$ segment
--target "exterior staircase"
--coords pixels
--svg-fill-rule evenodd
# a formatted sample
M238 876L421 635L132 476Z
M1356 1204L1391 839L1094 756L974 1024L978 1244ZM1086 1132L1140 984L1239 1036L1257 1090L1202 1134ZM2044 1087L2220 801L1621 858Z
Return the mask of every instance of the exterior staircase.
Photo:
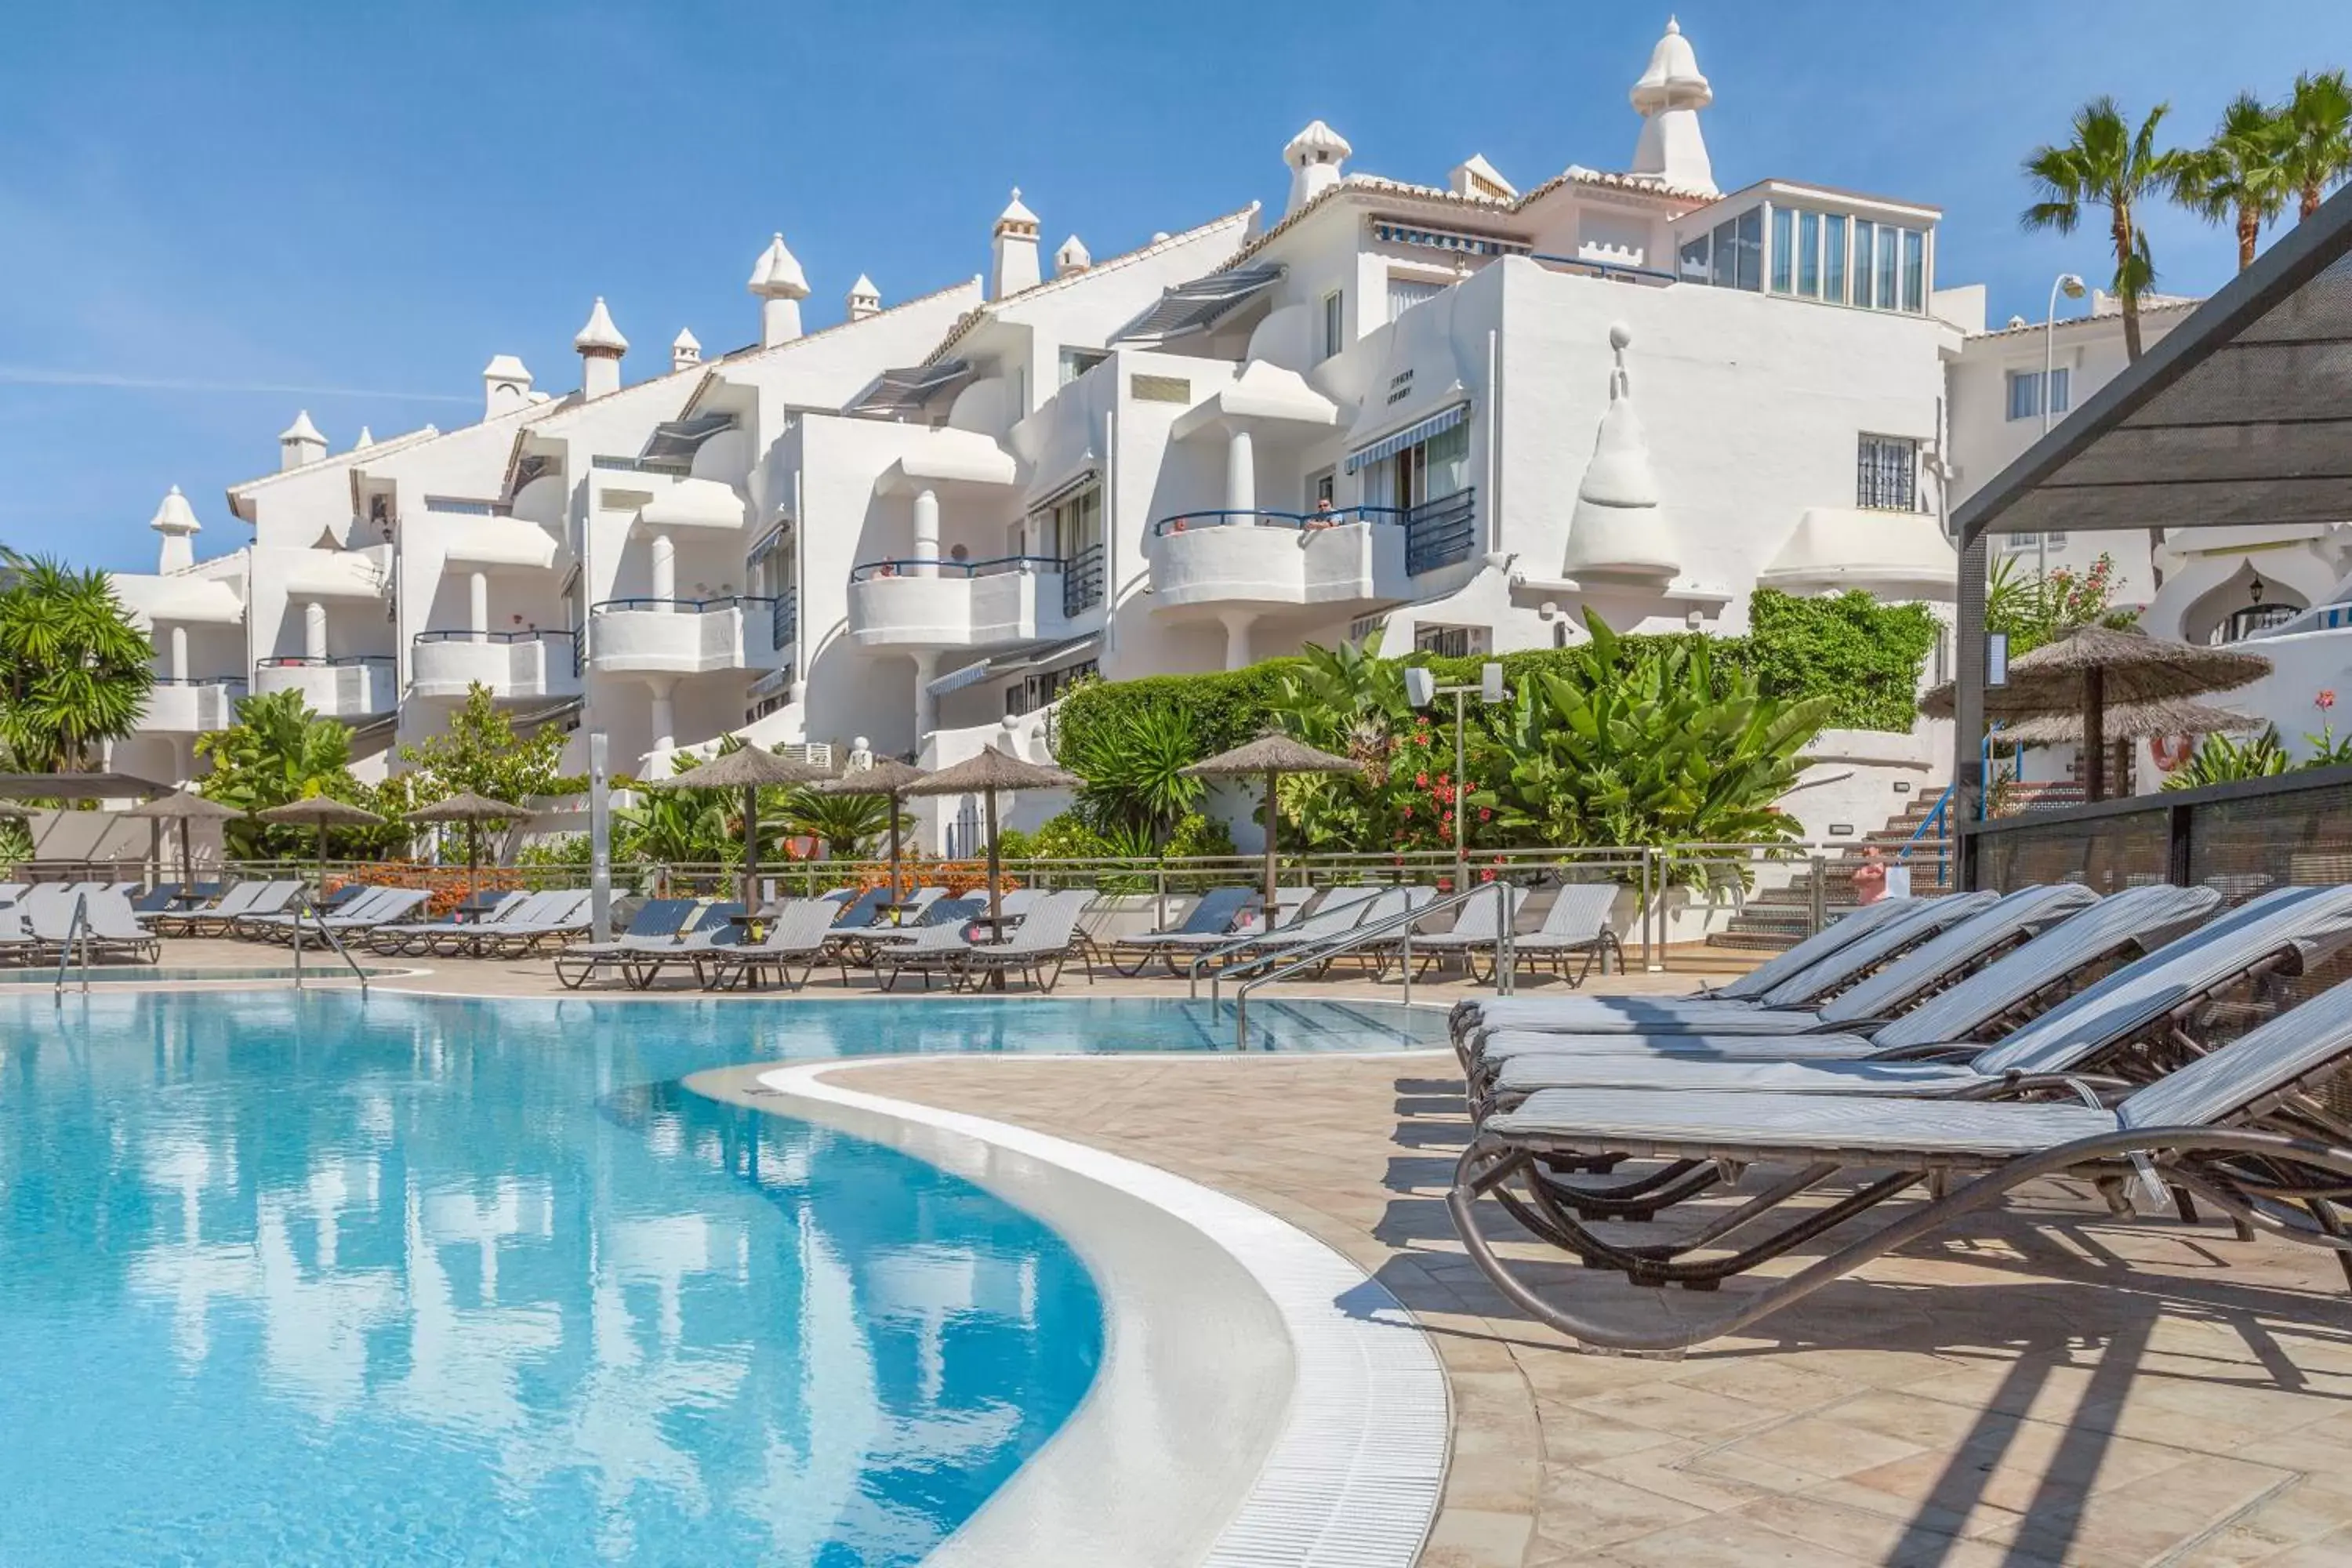
M1825 857L1822 871L1822 899L1825 910L1834 913L1855 907L1854 871L1863 864L1867 848L1876 847L1883 864L1909 866L1913 896L1936 896L1955 889L1956 869L1937 834L1921 837L1906 860L1901 854L1936 811L1941 793L1915 802L1880 828L1840 846L1835 853ZM1707 936L1707 947L1766 953L1787 950L1811 931L1811 880L1809 868L1800 868L1787 885L1753 893L1722 930Z

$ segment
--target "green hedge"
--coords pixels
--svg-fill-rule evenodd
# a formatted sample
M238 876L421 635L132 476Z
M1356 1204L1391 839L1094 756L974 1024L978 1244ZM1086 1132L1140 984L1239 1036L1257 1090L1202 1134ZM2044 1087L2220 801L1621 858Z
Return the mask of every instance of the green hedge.
M1832 598L1802 598L1760 588L1750 595L1750 634L1725 638L1695 632L1625 636L1621 657L1631 662L1650 647L1703 639L1712 646L1718 670L1747 669L1754 674L1763 693L1780 698L1829 697L1832 727L1908 732L1913 726L1917 675L1937 637L1937 621L1924 605L1885 605L1858 591ZM1191 707L1200 726L1203 756L1241 745L1271 727L1271 704L1281 677L1298 661L1280 657L1237 670L1087 683L1063 700L1056 724L1066 735L1115 721L1122 712L1175 702ZM1567 664L1574 650L1539 647L1498 655L1513 685L1531 675ZM1482 658L1423 658L1443 683L1475 682Z

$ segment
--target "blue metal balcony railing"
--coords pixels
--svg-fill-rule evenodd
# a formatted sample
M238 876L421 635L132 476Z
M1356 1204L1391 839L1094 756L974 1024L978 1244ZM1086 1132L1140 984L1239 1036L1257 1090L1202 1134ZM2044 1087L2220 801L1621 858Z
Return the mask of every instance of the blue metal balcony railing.
M1066 563L1059 557L1019 555L977 560L916 557L885 559L860 563L853 568L849 580L853 584L875 579L913 575L917 568L931 568L937 575L967 578L1000 574L1024 570L1040 573L1060 573Z
M576 678L583 673L582 637L578 630L562 628L532 628L517 631L478 631L461 628L422 631L411 638L414 645L456 643L470 643L487 645L509 645L530 641L565 645L570 671Z
M797 611L796 592L788 590L773 597L772 604L772 647L780 651L791 648L796 637L797 626Z
M1379 506L1353 506L1310 512L1294 512L1270 510L1192 511L1162 518L1152 526L1155 536L1229 526L1255 526L1286 528L1310 531L1322 528L1360 523L1398 524L1407 516L1402 509Z
M1423 502L1406 510L1402 525L1406 528L1405 566L1408 575L1416 575L1465 561L1472 554L1475 542L1475 486Z
M1100 605L1104 600L1106 575L1106 552L1098 543L1081 550L1065 563L1063 571L1063 614L1066 618L1073 618Z
M653 611L696 614L734 608L757 608L770 606L775 602L768 596L738 595L699 600L642 596L619 598L595 603L589 607L592 616L612 612Z

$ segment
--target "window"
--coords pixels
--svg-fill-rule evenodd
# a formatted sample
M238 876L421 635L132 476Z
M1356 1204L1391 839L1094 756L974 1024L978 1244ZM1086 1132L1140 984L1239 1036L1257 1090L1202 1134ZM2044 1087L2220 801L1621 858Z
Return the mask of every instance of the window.
M1846 287L1849 219L1842 215L1828 215L1823 217L1823 275L1822 296L1826 301L1843 305L1848 298Z
M1447 285L1444 283L1417 279L1392 274L1388 278L1387 291L1389 319L1393 321L1405 310L1439 294Z
M2014 420L2040 418L2042 411L2042 371L2008 373L2008 419ZM2070 370L2057 366L2049 372L2050 413L2053 416L2066 413L2070 406Z
M1468 480L1468 426L1466 421L1364 468L1365 505L1407 510L1428 500L1454 494L1466 487Z
M1059 353L1059 384L1067 385L1109 358L1108 352L1082 348L1064 347Z
M1878 226L1874 247L1876 268L1875 306L1880 310L1892 310L1897 309L1899 261L1896 230L1888 226Z
M1924 310L1927 276L1924 231L1905 229L1902 233L1903 247L1903 274L1902 310L1918 314Z
M1339 289L1324 295L1323 301L1322 339L1319 358L1326 359L1339 354L1344 346L1344 293Z
M1770 285L1772 291L1785 294L1794 291L1795 212L1785 207L1773 210L1771 221Z
M1440 658L1468 658L1485 654L1488 650L1489 628L1482 626L1420 626L1415 628L1414 651L1429 653Z
M1871 304L1874 225L1856 220L1853 224L1851 302L1859 307L1868 309Z
M1758 206L1739 215L1734 221L1738 263L1736 270L1736 287L1758 292L1763 287L1763 211Z
M1683 280L1704 283L1710 279L1709 237L1703 235L1682 245L1678 254L1679 275Z
M1322 503L1336 504L1336 471L1328 468L1307 478L1305 494L1305 510L1312 512Z
M1917 510L1916 479L1919 441L1915 438L1866 435L1858 437L1857 506L1867 510L1914 511Z
M1004 693L1004 710L1006 717L1014 717L1035 711L1057 700L1078 682L1098 673L1098 661L1089 659L1057 669L1029 675L1007 687Z
M1733 287L1737 275L1737 264L1735 223L1727 221L1715 227L1710 237L1712 254L1709 281L1714 287Z
M1806 298L1819 298L1822 291L1822 214L1804 212L1797 215L1798 249L1796 291Z

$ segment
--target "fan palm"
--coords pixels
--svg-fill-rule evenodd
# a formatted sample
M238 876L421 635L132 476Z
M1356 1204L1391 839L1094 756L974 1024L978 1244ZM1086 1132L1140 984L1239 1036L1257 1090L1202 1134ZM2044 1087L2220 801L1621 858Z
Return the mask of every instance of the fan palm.
M2134 129L2113 98L2103 96L2084 104L2073 117L2073 139L2065 144L2040 146L2023 161L2023 170L2040 197L2020 216L2023 228L2073 234L2088 206L2106 208L2116 267L2112 289L2121 301L2127 358L2136 362L2143 353L2138 301L2155 282L2155 270L2145 230L2137 224L2136 208L2143 200L2178 187L2187 162L2179 151L2157 148L2156 136L2169 105L2159 104Z
M2289 122L2251 94L2242 92L2225 110L2221 125L2209 145L2186 154L2176 184L2178 199L2211 223L2234 225L2241 271L2255 260L2262 227L2282 213L2295 185L2286 159Z
M152 646L115 596L106 573L73 569L47 557L26 557L1 550L5 579L0 581L0 741L26 771L58 772L89 766L102 744L133 731L153 682Z
M811 837L822 842L829 854L841 858L865 856L876 839L889 829L892 803L887 796L834 794L803 788L784 792L780 823L786 835Z
M2308 219L2317 211L2327 191L2352 174L2352 86L2347 86L2346 72L2339 70L2298 75L2291 98L2279 115L2283 127L2282 160L2288 182L2299 197L2299 219Z

